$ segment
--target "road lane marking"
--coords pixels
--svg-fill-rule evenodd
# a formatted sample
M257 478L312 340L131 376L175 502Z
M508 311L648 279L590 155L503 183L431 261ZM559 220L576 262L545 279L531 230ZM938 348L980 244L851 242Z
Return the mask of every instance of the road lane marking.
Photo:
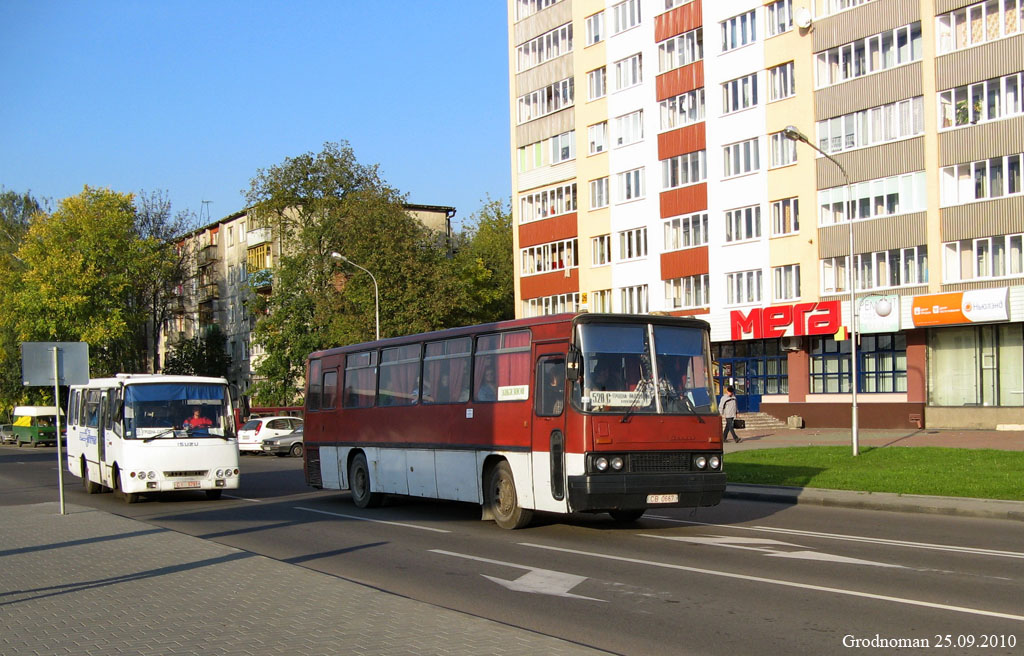
M225 498L229 498L243 500L255 503L262 503L262 500L244 497L232 495L225 494L223 495Z
M451 531L437 528L420 526L418 525L399 522L381 520L345 514L330 512L316 509L301 507L294 507L294 509L337 517L382 524L415 529L440 533L450 533Z
M434 549L429 552L519 569L524 569L528 572L515 580L508 580L481 574L485 578L506 588L515 591L549 595L601 602L606 604L606 600L569 593L569 590L586 580L588 577L501 561L466 554Z
M530 543L518 543L522 546L532 547L540 549L604 559L720 577L787 587L890 602L962 613L1024 622L1024 616L1007 613L937 603L925 601L857 591L742 574L646 560Z
M640 536L667 540L761 552L768 557L773 557L821 561L846 564L852 564L891 568L904 568L904 566L830 554L809 550L801 545L764 538L753 538L718 536L697 537L669 536L649 534L639 534ZM788 551L780 550L779 547L793 547L800 550Z
M1024 559L1024 552L1019 552L918 542L842 534L838 534L762 526L744 526L701 522L689 520L681 520L663 516L648 515L646 518L684 524L750 531L755 531L847 541L878 544L930 550Z

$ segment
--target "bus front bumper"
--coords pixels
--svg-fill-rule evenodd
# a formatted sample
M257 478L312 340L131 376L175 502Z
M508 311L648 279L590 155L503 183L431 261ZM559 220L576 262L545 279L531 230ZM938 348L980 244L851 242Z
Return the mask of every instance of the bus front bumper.
M637 474L633 473L568 476L568 493L570 506L573 511L586 512L598 512L623 509L647 509L661 507L683 507L687 508L718 505L726 488L726 476L724 472L695 472L670 474Z

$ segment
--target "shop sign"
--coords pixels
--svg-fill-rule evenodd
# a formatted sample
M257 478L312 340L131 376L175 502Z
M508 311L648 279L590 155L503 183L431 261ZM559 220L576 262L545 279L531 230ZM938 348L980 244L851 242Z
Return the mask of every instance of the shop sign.
M892 333L900 331L900 297L896 294L882 295L872 294L858 300L858 331L865 334L882 333Z
M835 335L841 324L841 306L839 300L812 303L802 303L793 305L773 306L766 308L754 308L746 315L741 311L735 310L730 313L731 340L777 338L785 336L824 335Z
M918 296L913 297L911 312L914 327L932 326L1001 321L1008 321L1009 315L1008 288L1000 288L975 290Z

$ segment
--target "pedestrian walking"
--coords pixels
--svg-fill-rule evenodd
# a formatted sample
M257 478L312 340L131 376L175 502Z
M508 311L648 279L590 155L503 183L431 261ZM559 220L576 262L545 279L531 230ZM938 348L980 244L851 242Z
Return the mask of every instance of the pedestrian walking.
M727 442L729 434L731 433L736 443L740 443L742 441L735 431L734 424L737 413L737 401L734 387L730 385L725 387L725 394L720 403L720 411L721 415L726 421L722 437L723 444Z

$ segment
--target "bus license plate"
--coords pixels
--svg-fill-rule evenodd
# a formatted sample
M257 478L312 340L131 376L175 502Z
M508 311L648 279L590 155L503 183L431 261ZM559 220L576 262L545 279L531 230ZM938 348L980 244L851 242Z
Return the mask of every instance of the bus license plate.
M178 489L187 488L198 488L202 485L200 481L176 481L173 486Z
M678 503L679 498L677 494L652 494L647 496L647 503L651 504Z

